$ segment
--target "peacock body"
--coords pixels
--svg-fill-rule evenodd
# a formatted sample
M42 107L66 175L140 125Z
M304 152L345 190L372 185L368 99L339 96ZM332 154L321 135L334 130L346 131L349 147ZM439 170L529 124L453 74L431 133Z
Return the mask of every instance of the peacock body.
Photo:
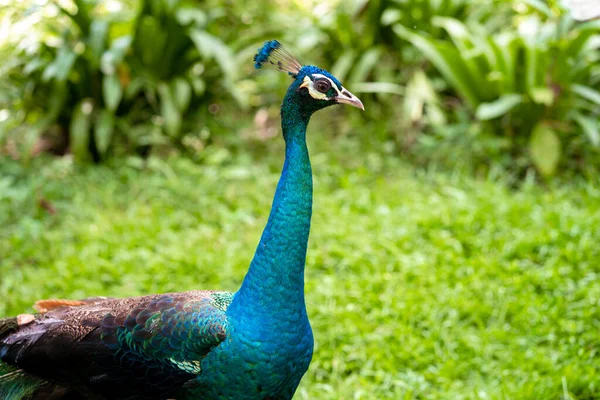
M236 293L213 291L191 291L120 299L93 298L77 301L47 300L36 303L37 314L27 314L0 320L0 398L5 400L70 399L291 399L312 358L313 336L306 310L304 294L304 271L312 208L312 174L305 137L308 121L315 111L334 104L345 103L364 109L361 102L349 92L328 72L313 66L302 66L276 41L269 41L255 55L256 67L272 66L291 75L294 80L285 95L281 110L283 136L286 143L285 160L268 221L241 287Z

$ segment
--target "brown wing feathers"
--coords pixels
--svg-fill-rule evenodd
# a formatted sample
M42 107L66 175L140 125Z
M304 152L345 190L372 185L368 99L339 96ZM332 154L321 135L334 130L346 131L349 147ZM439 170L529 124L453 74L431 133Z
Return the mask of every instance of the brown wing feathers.
M37 312L41 313L45 313L53 309L66 306L70 307L79 306L86 304L86 301L78 300L53 299L52 299L46 300L40 300L36 301L33 307Z

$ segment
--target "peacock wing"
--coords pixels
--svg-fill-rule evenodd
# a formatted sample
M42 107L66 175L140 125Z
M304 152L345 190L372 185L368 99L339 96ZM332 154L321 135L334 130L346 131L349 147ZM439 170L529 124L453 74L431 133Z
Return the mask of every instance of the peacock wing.
M203 291L186 292L122 299L93 299L80 305L58 305L54 308L55 303L41 303L50 307L44 314L35 314L33 319L25 317L19 326L15 319L0 337L0 360L6 364L13 365L28 374L76 390L84 395L100 394L106 398L149 398L173 393L174 388L180 387L195 378L201 371L201 359L227 337L227 321L225 312L232 298L232 293Z
M200 361L211 349L221 343L227 336L227 321L224 309L219 299L225 296L223 292L211 292L209 296L189 298L176 294L162 295L133 309L123 318L113 314L108 314L103 318L101 326L101 340L108 347L114 349L125 362L140 361L158 363L164 368L179 370L196 375L201 372Z

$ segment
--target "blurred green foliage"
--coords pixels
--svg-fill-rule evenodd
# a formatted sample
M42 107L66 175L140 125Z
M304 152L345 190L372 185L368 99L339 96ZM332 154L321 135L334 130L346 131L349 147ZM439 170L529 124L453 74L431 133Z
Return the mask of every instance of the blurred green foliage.
M199 118L198 105L209 102L212 97L227 96L234 99L239 94L232 82L235 74L233 59L230 49L219 39L205 30L215 17L213 12L200 10L190 2L163 0L143 0L133 4L111 2L116 9L107 9L108 2L92 0L38 4L22 10L18 6L13 17L41 18L42 22L33 41L25 37L14 45L13 56L6 75L15 82L11 98L17 135L38 137L46 132L54 133L54 140L69 148L78 160L102 160L110 150L117 153L139 151L156 144L181 145L186 135L197 133L195 120ZM20 154L29 155L34 142L25 140Z
M593 84L600 82L600 54L590 47L590 38L600 32L600 20L575 27L571 19L564 17L544 23L535 15L522 22L517 30L490 35L482 25L472 23L470 27L455 19L436 17L431 21L435 26L444 27L452 41L445 41L412 32L400 24L393 27L399 36L407 40L422 52L439 71L453 91L460 96L483 131L504 139L506 149L515 159L527 152L531 161L544 176L553 175L561 160L563 143L569 146L566 150L568 159L580 158L587 148L600 148L600 134L598 120L600 113L600 93Z
M366 114L332 118L339 134L359 135L368 130L374 140L392 144L418 162L447 164L487 173L497 165L521 176L534 170L549 178L559 169L594 174L600 163L600 21L575 23L561 2L490 0L361 0L322 2L268 2L264 0L246 4L216 0L199 3L180 0L134 1L67 0L50 3L20 3L1 12L15 27L29 19L39 20L32 36L0 41L0 53L7 55L2 65L0 108L9 109L9 117L0 122L0 140L24 160L47 142L60 144L80 159L100 161L113 154L147 153L154 149L180 149L196 156L212 141L228 138L236 142L239 126L257 130L247 125L256 109L267 105L274 117L282 92L289 82L286 77L267 73L252 75L251 56L264 40L278 38L297 55L300 61L323 65L365 100ZM40 144L39 137L53 138Z

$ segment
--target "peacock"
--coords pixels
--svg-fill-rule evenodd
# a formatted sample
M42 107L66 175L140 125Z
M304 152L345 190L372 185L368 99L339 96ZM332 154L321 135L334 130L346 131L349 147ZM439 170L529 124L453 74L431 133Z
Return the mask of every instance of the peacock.
M291 399L311 361L313 350L313 334L306 311L304 289L304 272L312 209L312 172L305 138L308 122L314 112L334 104L348 104L364 110L364 104L327 71L311 65L302 66L277 40L266 41L255 56L255 68L273 67L290 75L294 79L285 95L281 108L282 131L285 142L285 159L268 220L248 270L238 291L234 293L219 291L193 291L124 298L97 297L80 300L42 300L33 305L38 312L0 320L0 398L4 400L71 399L265 399L276 400Z

